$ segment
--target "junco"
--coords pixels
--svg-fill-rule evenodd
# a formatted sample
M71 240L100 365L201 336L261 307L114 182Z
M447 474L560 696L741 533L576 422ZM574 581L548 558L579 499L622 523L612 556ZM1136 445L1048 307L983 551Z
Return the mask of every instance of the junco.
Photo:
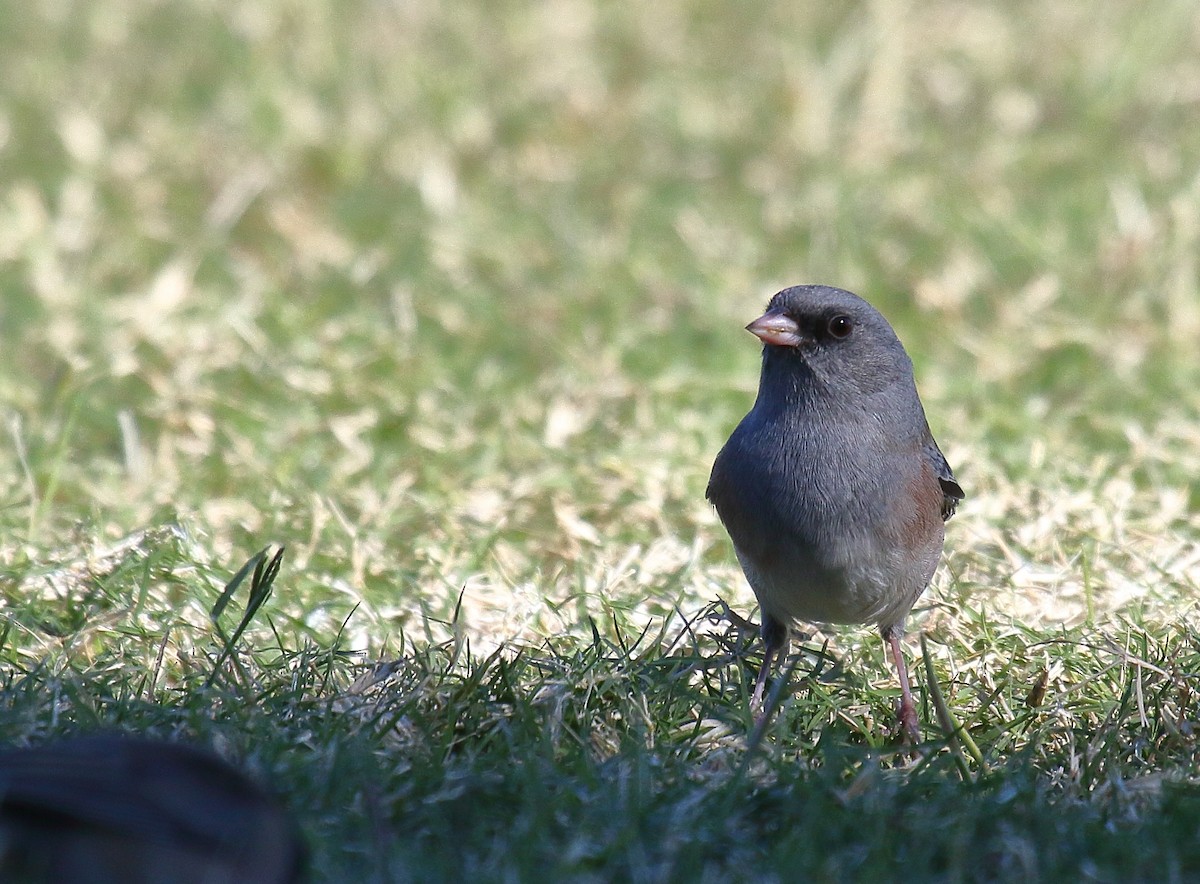
M716 458L706 494L730 534L738 559L761 607L764 659L752 697L757 714L763 715L763 693L769 666L785 656L792 622L877 624L892 653L903 694L898 715L907 739L919 740L918 722L901 646L906 616L931 579L943 550L944 524L965 495L932 436L915 386L911 361L886 318L856 294L829 286L809 285L787 288L773 296L764 314L746 327L764 343L758 398Z
M0 880L65 884L156 884L167 881L218 884L294 884L302 879L305 850L296 826L282 808L244 775L210 752L192 747L118 735L96 735L33 748L0 751Z

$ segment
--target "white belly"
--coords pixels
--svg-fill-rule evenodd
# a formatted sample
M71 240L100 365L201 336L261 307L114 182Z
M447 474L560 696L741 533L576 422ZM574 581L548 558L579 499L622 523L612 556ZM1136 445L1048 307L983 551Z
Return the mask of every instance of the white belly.
M911 607L926 587L936 567L941 545L940 541L917 554L925 561L917 563L896 548L886 549L871 541L847 544L819 565L803 550L791 550L779 556L765 569L737 549L739 560L763 611L786 624L795 621L816 623L892 625L901 623Z

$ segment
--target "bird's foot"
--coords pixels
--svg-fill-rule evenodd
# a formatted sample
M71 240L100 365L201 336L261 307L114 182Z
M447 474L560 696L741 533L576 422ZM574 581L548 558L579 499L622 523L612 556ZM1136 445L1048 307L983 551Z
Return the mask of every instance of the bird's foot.
M915 706L910 697L904 697L901 702L898 711L898 722L900 726L900 737L906 745L918 745L921 741L919 722Z

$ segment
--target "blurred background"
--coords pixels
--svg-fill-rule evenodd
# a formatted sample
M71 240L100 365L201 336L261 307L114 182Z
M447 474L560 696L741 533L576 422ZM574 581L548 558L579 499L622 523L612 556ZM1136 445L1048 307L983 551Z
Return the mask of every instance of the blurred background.
M295 631L327 638L347 620L351 646L376 652L402 632L443 637L461 596L460 622L483 644L690 609L719 597L748 613L752 600L702 492L713 455L754 397L758 350L743 328L777 288L806 281L858 291L888 315L913 357L932 426L967 492L933 598L1047 626L1130 605L1175 611L1200 577L1195 545L1199 485L1200 23L1192 3L881 1L845 4L508 2L74 2L0 3L0 395L8 439L0 446L1 552L9 604L40 625L21 640L33 647L129 600L112 575L144 572L141 616L152 626L212 603L201 591L266 543L286 543L288 591L271 602Z

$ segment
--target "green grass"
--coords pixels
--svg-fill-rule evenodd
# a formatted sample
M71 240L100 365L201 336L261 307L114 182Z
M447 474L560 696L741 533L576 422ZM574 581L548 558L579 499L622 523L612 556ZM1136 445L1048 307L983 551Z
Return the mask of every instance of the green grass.
M210 744L280 793L309 837L314 880L1054 880L1181 880L1199 875L1195 600L1200 574L1200 184L1200 40L1191 3L872 3L819 9L811 4L365 3L45 2L0 4L0 577L4 601L0 738L17 746L108 727ZM890 318L912 354L932 426L969 496L949 527L946 562L915 615L948 706L982 751L983 765L945 745L924 683L920 684L930 750L919 762L898 753L889 729L897 690L876 635L851 628L805 641L782 712L752 750L747 699L758 650L714 601L748 617L754 604L703 491L711 459L754 396L758 352L742 328L777 287L823 281L863 293ZM264 546L287 548L271 595L221 661L248 598L243 584L215 627L209 615L231 575Z

